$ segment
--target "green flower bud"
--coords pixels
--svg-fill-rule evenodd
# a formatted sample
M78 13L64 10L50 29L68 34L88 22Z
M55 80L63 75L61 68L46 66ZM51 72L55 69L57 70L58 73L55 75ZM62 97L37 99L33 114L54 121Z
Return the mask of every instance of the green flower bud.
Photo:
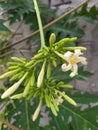
M8 97L15 92L23 81L27 75L29 73L26 73L22 78L8 89L2 94L1 98L3 99Z
M77 37L72 37L74 38L69 38L69 42L73 42L77 40Z
M49 96L50 95L45 94L45 100L47 107L50 107L50 103L51 99Z
M31 76L30 81L31 86L33 86L35 81L35 79L34 70Z
M55 43L56 39L56 36L53 32L50 36L49 40L50 46L50 47Z
M63 42L65 43L63 44L67 44L73 42L77 40L77 37L72 37L74 38L65 38L60 41Z
M31 59L40 59L44 54L45 53L41 52L37 54Z
M12 57L10 58L13 60L19 62L25 63L26 59L24 58Z
M37 118L39 114L42 104L42 100L40 100L39 104L32 118L32 119L34 122Z
M58 112L59 110L58 105L55 99L52 97L52 101L56 111Z
M35 78L34 74L34 70L33 72L29 80L30 81L28 81L23 93L23 97L24 97L29 93L30 87L34 85Z
M10 97L10 99L21 99L23 97L23 93L19 93L21 94L17 94Z
M52 60L52 63L54 67L57 67L57 63L56 60Z
M23 71L21 71L21 72L14 75L10 80L11 81L13 81L17 79L18 77L18 79L22 77L23 76L25 72Z
M50 106L52 113L56 116L57 116L57 112L54 105L51 103L50 102Z
M54 49L56 49L60 47L65 45L66 44L73 42L77 40L77 37L72 37L74 38L64 38L59 41L56 43L55 42L55 46L56 46L58 47Z
M9 66L8 69L10 71L12 71L19 68L19 66Z
M47 68L47 79L50 77L51 73L51 65L49 61Z
M76 102L71 98L65 94L62 94L63 97L71 104L75 106L77 106Z
M41 70L38 76L37 83L37 87L40 87L43 81L45 70L45 66L46 62L45 60L42 66Z
M54 91L58 93L61 95L61 96L65 98L65 100L66 100L71 104L75 106L77 106L76 102L71 98L62 92L61 92L57 90Z
M15 66L19 66L21 64L18 62L8 62L9 67L12 66L10 67Z
M44 55L44 50L40 52L33 57L32 58L28 63L26 63L25 67L28 67L35 63L35 60L41 59Z
M73 88L73 86L71 85L66 85L68 84L64 85L65 84L61 85L58 87L65 88Z
M86 51L88 49L84 47L79 47L81 46L77 47L67 47L64 49L71 51L77 50L78 49L82 51Z
M35 63L35 61L33 59L31 60L30 61L26 63L25 67L28 67Z
M23 93L23 97L25 97L29 92L31 86L30 85L30 81L26 86Z
M4 74L0 76L0 80L4 79L10 76L16 72L17 72L21 69L17 69L12 71L7 72Z

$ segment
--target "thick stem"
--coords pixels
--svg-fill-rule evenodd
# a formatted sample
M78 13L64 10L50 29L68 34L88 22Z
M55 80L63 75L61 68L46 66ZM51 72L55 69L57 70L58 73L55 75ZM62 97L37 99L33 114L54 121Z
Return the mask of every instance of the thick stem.
M40 12L38 6L37 0L33 0L36 13L39 27L40 35L41 43L41 47L42 49L45 45L45 41L44 34L42 26L42 20L41 22Z

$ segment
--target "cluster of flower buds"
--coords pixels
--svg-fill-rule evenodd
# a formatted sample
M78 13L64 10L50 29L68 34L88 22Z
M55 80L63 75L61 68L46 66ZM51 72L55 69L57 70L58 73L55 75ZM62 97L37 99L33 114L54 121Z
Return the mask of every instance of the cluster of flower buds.
M43 100L45 100L46 104L46 106L50 108L54 115L57 116L57 112L59 111L59 107L57 106L62 103L64 99L73 105L76 106L76 104L74 100L67 95L66 94L65 92L62 92L62 87L64 91L65 88L72 88L72 86L70 85L66 85L64 82L58 81L51 76L53 69L59 65L57 64L61 64L61 69L65 72L71 70L70 77L73 77L78 74L78 63L80 62L83 64L87 64L86 59L86 58L82 56L80 56L84 54L81 52L86 50L86 48L82 47L68 47L68 44L67 46L65 45L73 42L77 40L77 38L76 37L72 38L65 38L57 42L56 41L56 37L54 33L53 32L50 36L49 41L50 46L46 46L40 49L37 54L34 57L33 56L29 62L26 58L11 57L12 61L8 63L8 72L0 76L0 80L10 77L10 81L14 81L15 83L2 94L1 98L3 99L9 97L12 99L18 99L26 97L29 97L29 99L33 97L35 97L33 98L39 97L39 103L37 108L32 118L33 120L34 121L35 121L39 114ZM21 85L21 83L24 87L23 92L17 94L16 91Z

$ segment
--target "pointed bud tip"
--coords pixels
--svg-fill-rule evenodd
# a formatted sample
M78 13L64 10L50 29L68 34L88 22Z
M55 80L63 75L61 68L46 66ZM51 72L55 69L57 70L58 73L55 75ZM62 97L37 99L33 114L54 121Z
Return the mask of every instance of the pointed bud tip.
M72 104L76 107L77 107L77 103L75 102Z
M49 40L50 46L55 43L56 39L56 36L53 32L50 36Z
M1 99L4 99L3 95L2 97L1 95Z
M1 95L1 99L4 99L8 97L9 96L6 96L5 92Z

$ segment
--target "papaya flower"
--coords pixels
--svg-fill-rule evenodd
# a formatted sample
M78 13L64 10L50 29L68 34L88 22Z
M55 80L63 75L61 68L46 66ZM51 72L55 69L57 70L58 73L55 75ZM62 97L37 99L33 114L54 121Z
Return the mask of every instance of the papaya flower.
M57 102L57 106L58 105L62 104L64 100L63 99L61 95L59 96L54 100Z
M37 118L40 112L42 104L42 99L41 99L36 110L35 111L33 117L32 115L32 119L34 122Z
M62 64L61 68L63 69L61 70L65 72L69 70L73 71L70 73L70 77L74 77L78 72L78 63L81 63L85 65L87 64L86 58L82 56L80 56L84 54L80 51L82 50L76 49L74 52L68 51L64 54L64 57L67 62L67 63Z
M20 85L23 81L27 75L29 73L25 73L25 74L19 81L14 84L9 88L1 95L1 99L7 98L8 97L12 94L18 89Z
M77 106L76 102L71 98L64 93L66 92L62 92L60 91L55 89L56 93L59 93L61 97L60 98L62 97L71 104L75 106ZM64 101L60 99L59 101L61 101L59 103L62 103ZM60 104L58 104L58 105L59 105Z

